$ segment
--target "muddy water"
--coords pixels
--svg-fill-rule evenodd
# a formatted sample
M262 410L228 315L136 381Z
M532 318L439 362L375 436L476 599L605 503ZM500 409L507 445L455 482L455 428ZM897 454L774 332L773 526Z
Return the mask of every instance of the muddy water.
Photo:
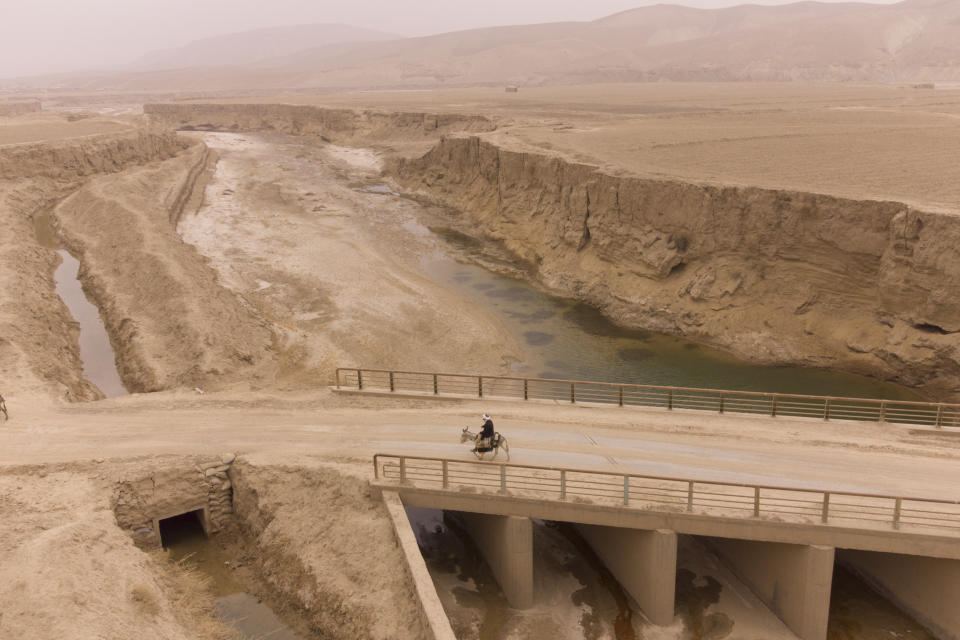
M42 212L35 215L34 228L37 241L42 247L53 250L61 257L61 263L54 272L55 290L80 328L79 347L84 377L98 388L107 397L116 397L128 394L117 370L115 354L98 309L87 297L78 278L79 261L61 246L48 213Z
M479 267L434 256L425 260L425 268L432 277L496 313L507 327L525 345L529 355L521 374L536 377L808 394L896 399L919 399L918 395L908 389L863 376L799 367L758 365L737 359L721 351L679 338L655 333L618 327L593 308L541 292L524 282Z
M211 590L216 598L214 606L218 616L236 629L242 640L303 640L295 633L255 596L245 592L243 587L233 577L234 560L218 546L206 538L200 525L196 518L188 515L177 517L164 531L164 546L171 561L185 564L198 571L209 580Z
M57 292L80 327L79 345L84 377L101 390L107 398L128 395L118 372L114 352L98 310L87 298L78 279L79 262L66 251L61 249L57 251L62 261L55 271L54 276Z

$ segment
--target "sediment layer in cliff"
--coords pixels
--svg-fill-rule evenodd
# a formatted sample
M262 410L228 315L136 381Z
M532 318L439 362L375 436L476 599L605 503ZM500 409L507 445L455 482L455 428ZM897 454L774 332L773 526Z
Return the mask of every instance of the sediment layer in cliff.
M849 370L926 388L934 395L960 391L960 365L957 361L960 325L960 218L917 210L901 203L845 199L819 194L752 188L707 186L685 182L607 175L597 168L545 153L509 150L476 136L446 138L419 159L396 159L388 170L402 187L460 212L474 232L499 240L532 265L531 277L553 292L593 304L619 324L681 335L724 348L744 358L767 363L792 363Z

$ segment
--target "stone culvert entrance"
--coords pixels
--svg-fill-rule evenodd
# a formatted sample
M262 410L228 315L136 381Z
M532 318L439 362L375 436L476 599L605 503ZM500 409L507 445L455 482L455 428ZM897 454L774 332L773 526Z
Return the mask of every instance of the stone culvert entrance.
M142 549L163 547L163 531L171 531L178 525L189 524L184 521L193 517L206 535L219 531L233 513L232 498L232 485L229 475L230 466L236 457L232 453L213 458L196 458L182 459L160 468L144 469L142 474L133 473L118 482L113 498L113 508L119 526L130 534L135 544Z

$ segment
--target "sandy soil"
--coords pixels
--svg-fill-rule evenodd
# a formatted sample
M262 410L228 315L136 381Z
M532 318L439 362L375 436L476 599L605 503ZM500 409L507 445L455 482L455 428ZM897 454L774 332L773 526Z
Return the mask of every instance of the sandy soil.
M182 237L210 259L225 286L244 296L293 339L293 349L303 349L302 360L294 365L313 371L311 384L325 383L336 366L375 361L389 367L413 369L474 369L505 372L520 350L497 320L474 305L425 278L419 259L441 250L436 240L416 234L405 228L414 218L415 203L386 202L361 188L379 180L380 158L373 151L329 145L315 146L301 139L247 134L197 134L220 155L201 210L182 219L178 227Z

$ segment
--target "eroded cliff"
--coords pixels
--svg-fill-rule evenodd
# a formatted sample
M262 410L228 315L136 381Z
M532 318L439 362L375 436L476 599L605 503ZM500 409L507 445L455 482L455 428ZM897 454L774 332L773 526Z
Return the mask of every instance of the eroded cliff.
M850 370L925 388L935 395L960 391L959 332L960 257L956 240L960 235L960 219L954 216L920 211L900 203L844 199L824 195L753 188L707 186L685 182L616 176L553 155L508 149L475 136L446 138L419 159L397 159L388 170L404 188L459 211L475 232L500 240L531 265L531 277L553 292L593 304L620 324L682 335L722 347L751 360L769 363L793 363Z

